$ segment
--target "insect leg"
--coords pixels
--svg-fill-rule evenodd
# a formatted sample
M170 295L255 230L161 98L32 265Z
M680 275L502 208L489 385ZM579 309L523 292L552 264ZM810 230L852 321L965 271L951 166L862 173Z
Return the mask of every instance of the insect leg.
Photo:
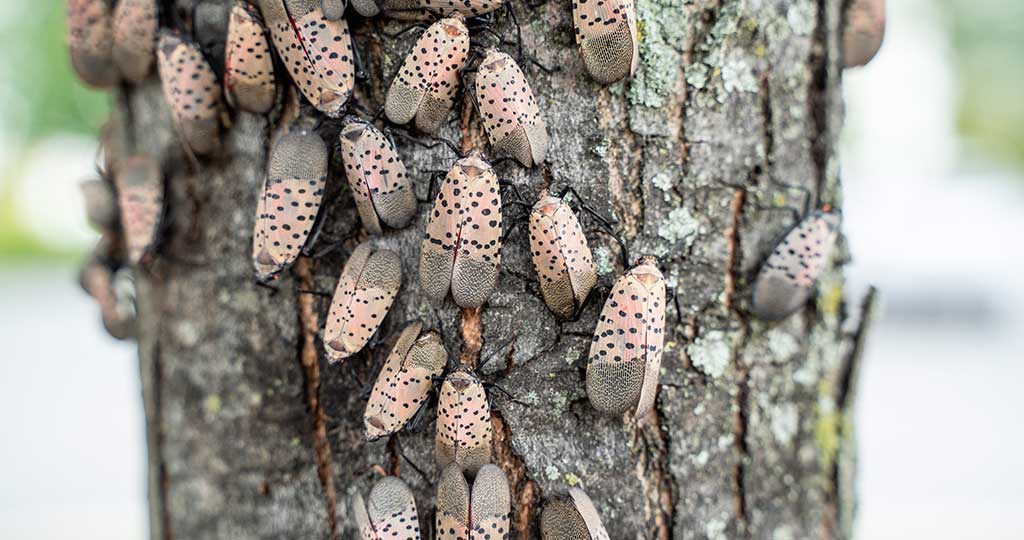
M394 33L382 32L383 35L387 37L392 39L397 38L406 33L414 29L419 29L424 30L428 27L425 23L421 22L416 22Z
M617 222L603 215L587 204L580 194L572 186L568 186L560 193L559 198L564 198L566 194L570 193L577 199L577 203L581 210L585 212L593 218L604 232L616 240L620 247L624 268L629 269L631 259L627 245L620 235L614 230L614 226Z

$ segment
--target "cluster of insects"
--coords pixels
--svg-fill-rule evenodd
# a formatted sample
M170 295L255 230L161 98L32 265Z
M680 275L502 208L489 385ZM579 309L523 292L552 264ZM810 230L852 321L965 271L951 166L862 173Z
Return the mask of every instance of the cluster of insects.
M257 8L241 0L230 10L222 66L214 67L207 52L187 34L162 28L156 0L119 0L112 11L107 0L68 0L71 64L85 83L103 88L146 80L155 63L177 135L191 157L213 155L219 150L224 106L263 115L275 109L282 84L292 84L316 111L341 123L336 143L367 239L353 249L338 279L322 336L328 362L339 363L368 347L397 297L403 281L401 257L374 238L412 224L418 208L412 181L387 128L376 127L382 115L391 126L410 125L422 134L434 135L447 120L463 85L471 98L493 151L530 168L544 162L549 140L544 117L517 58L494 47L480 49L473 34L487 31L494 12L510 5L497 0L353 0L350 7L364 17L383 16L430 22L401 64L378 114L360 116L352 97L360 67L341 0L259 0ZM470 365L454 365L439 333L417 320L403 328L375 379L364 413L365 437L372 441L401 432L426 405L439 380L434 456L441 472L435 497L437 538L508 538L511 503L507 477L491 460L491 413L486 389ZM419 254L418 279L421 292L435 303L450 300L463 309L485 306L498 283L502 246L502 183L482 150L474 149L451 164L434 199ZM603 413L643 418L655 404L665 332L666 284L656 258L648 256L633 260L613 284L598 318L587 360L585 389L593 408ZM134 323L130 286L117 277L153 258L164 217L164 180L159 165L150 157L135 154L104 164L102 178L83 184L89 218L104 237L82 274L83 287L98 300L106 327L117 337L130 337ZM330 148L317 131L315 115L305 114L292 121L271 147L256 213L251 257L258 283L271 284L316 244L329 172ZM576 209L563 197L544 191L529 210L529 245L541 295L557 318L576 317L598 283L594 259ZM781 320L806 305L827 263L838 232L840 214L826 209L804 214L769 255L753 283L750 313L769 321ZM605 85L629 77L638 67L637 17L631 0L574 0L572 7L576 40L586 72ZM415 498L399 477L384 477L353 507L363 538L420 538ZM608 539L594 504L581 489L572 488L564 498L550 499L540 521L544 539Z

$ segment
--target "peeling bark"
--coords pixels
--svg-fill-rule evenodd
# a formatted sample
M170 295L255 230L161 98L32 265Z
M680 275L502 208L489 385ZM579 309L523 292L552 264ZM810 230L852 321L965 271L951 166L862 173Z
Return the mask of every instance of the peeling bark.
M589 81L574 43L569 0L550 0L534 8L516 3L525 50L553 73L522 62L550 131L548 161L529 171L507 162L495 166L499 177L517 184L527 199L572 185L597 211L616 218L631 256L657 255L673 296L667 318L666 348L656 409L638 423L598 415L585 399L584 362L600 307L623 264L617 242L584 217L600 280L577 321L557 321L540 298L524 232L509 232L498 289L483 309L462 311L452 304L431 305L420 293L416 276L420 241L431 202L427 193L430 171L447 169L456 158L445 147L426 149L397 140L421 203L415 223L380 240L402 255L403 287L380 333L386 338L417 318L440 331L452 355L468 362L504 357L481 365L482 378L510 392L493 391L494 460L507 472L513 492L513 527L521 539L536 539L542 500L581 484L595 502L613 539L849 538L853 514L854 441L849 426L867 316L849 311L842 287L846 251L842 241L815 301L780 324L767 325L748 316L750 282L777 237L793 223L793 213L768 209L802 205L804 190L817 202L841 206L835 142L842 119L839 41L841 0L641 0L637 6L642 36L640 69L632 79L606 88ZM125 149L156 156L166 173L171 223L154 263L138 273L140 363L147 418L152 538L354 538L350 501L384 470L397 472L413 487L425 530L433 511L433 409L417 431L371 444L362 438L363 390L386 351L363 352L339 365L327 365L319 336L330 301L298 290L332 291L344 262L362 233L336 152L325 198L326 221L320 244L337 248L320 258L304 258L269 291L254 284L250 259L252 225L270 138L283 114L278 109L267 118L236 112L229 120L222 153L194 168L180 149L155 77L119 93L113 120L123 131ZM351 21L370 79L355 92L359 104L375 111L417 32L387 38L405 23L379 19ZM467 95L440 134L467 149L486 145L471 103ZM213 28L230 0L204 0L202 29ZM338 122L324 121L317 130L331 145L337 139ZM505 216L507 228L525 220L523 211L510 207ZM177 14L192 14L195 0L176 0ZM498 32L508 17L497 14ZM200 39L216 50L217 39Z

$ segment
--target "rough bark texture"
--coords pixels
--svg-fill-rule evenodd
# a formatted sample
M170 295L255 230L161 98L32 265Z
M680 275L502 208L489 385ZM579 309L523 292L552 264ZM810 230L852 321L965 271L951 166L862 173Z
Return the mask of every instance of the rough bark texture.
M401 151L423 201L415 224L383 239L403 255L404 286L381 331L386 337L416 318L440 328L453 355L496 357L483 368L485 380L500 384L514 399L494 390L494 460L508 472L514 493L514 529L520 539L537 538L542 500L580 483L594 500L613 539L848 538L853 517L852 389L868 303L850 302L842 293L845 247L820 282L818 300L777 326L748 318L750 279L778 236L793 223L793 214L763 208L801 204L801 194L778 183L801 185L837 207L840 202L835 144L842 117L839 62L840 0L638 0L642 62L635 78L606 88L587 79L574 43L569 0L550 0L532 8L516 1L525 51L558 70L548 75L527 61L523 65L546 119L552 140L546 164L530 171L503 162L498 175L517 183L529 200L544 186L557 193L570 185L601 212L616 217L632 255L657 254L670 288L666 352L655 411L638 424L599 415L587 404L584 382L585 354L607 289L623 268L615 240L596 230L590 236L600 270L600 282L578 321L559 323L541 301L522 229L509 235L498 291L480 312L462 314L453 305L433 306L419 294L416 270L431 170L446 169L455 158L443 147L432 150L401 144ZM269 142L278 118L233 113L222 154L193 169L179 147L156 77L119 94L114 120L123 130L128 150L160 156L167 178L172 220L156 262L139 274L140 356L149 435L152 538L354 538L349 497L375 480L374 464L398 473L415 489L423 525L432 520L433 486L396 454L399 450L433 479L433 414L416 433L403 434L397 442L363 442L361 390L386 351L365 352L341 365L327 366L317 333L330 301L296 292L299 287L330 292L359 233L359 221L335 154L326 199L327 221L321 244L343 242L331 255L302 261L279 282L276 294L254 284L250 253L253 219ZM376 111L393 74L418 33L393 39L382 36L405 26L381 19L352 21L371 78L358 90L358 102ZM469 147L484 141L467 100L442 134ZM206 0L195 12L194 31L222 31L229 0ZM213 33L201 40L212 57L223 57ZM338 127L325 121L319 132L333 144ZM177 0L179 13L193 13L194 0ZM510 208L505 223L523 221L519 208Z

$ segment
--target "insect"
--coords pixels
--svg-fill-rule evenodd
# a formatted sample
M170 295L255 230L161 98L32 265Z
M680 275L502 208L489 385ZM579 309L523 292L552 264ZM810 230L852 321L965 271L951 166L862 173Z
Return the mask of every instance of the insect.
M145 261L151 253L156 244L164 207L164 188L162 175L156 162L148 156L139 155L130 157L122 161L116 172L115 183L118 193L121 222L131 264L138 264Z
M363 348L380 326L396 297L401 284L401 268L399 256L393 251L386 249L378 249L369 242L364 242L355 248L344 267L333 297L324 333L325 349L330 363L341 361L353 355Z
M546 503L541 518L541 539L546 540L609 540L609 537L592 502L585 492L578 488L573 487L568 490L569 498L557 498Z
M569 318L578 310L596 282L596 273L590 249L580 223L572 209L562 199L552 196L545 189L530 213L530 246L534 268L538 275L542 295L549 308L559 317Z
M239 2L231 10L227 39L224 81L224 90L227 101L232 107L263 115L273 107L276 90L274 68L265 28L252 12L252 8L247 3Z
M479 67L474 84L475 99L489 140L496 149L514 158L527 168L543 161L548 143L548 136L544 120L541 115L532 91L521 69L509 55L493 49L488 51Z
M371 490L367 501L357 494L353 501L354 520L359 531L360 538L366 540L420 540L418 515L413 495L404 481L394 476L387 476L378 481Z
M853 67L865 65L872 60L881 47L885 31L885 0L852 0L849 5L846 15L846 24L842 35L843 59L844 67Z
M806 302L812 293L815 283L828 262L838 234L841 216L838 212L817 210L811 213L786 233L762 266L753 284L752 311L757 317L770 321L780 320L790 315Z
M449 170L436 198L421 248L419 267L420 282L423 293L436 301L443 300L450 290L456 305L468 308L481 306L491 294L497 282L500 260L502 215L498 180L491 167L477 151L459 160Z
M476 474L472 487L467 483L464 473L458 465L452 464L442 471L437 487L436 498L437 511L435 519L437 540L502 540L508 538L511 501L509 485L505 474L500 468L492 464L483 465Z
M635 9L632 0L573 0L572 7L576 41L579 47L586 69L597 82L604 84L610 84L634 73L637 67L639 55Z
M485 14L499 9L503 4L503 0L418 0L420 7L429 12L437 12L447 16L457 12L467 17L473 17Z
M602 309L590 348L586 376L587 395L593 407L599 411L610 414L620 414L633 409L635 417L640 418L653 406L659 375L664 334L666 288L663 276L657 267L657 260L653 257L644 257L614 283L612 293Z
M400 431L424 404L433 385L433 378L440 376L444 369L448 355L440 336L436 331L423 331L423 324L415 321L402 331L376 379L364 415L365 439L372 441Z
M468 366L460 366L451 372L442 383L437 410L435 445L435 456L438 467L442 468L454 463L471 475L475 475L481 467L491 461L491 445L492 431L490 406L482 383Z
M321 0L321 8L326 19L330 21L335 21L341 19L347 6L347 0Z
M96 178L81 182L79 187L84 199L87 220L100 231L110 230L117 226L118 218L118 207L116 197L111 185L106 179Z
M417 129L429 133L436 132L441 126L451 110L459 81L459 70L465 66L469 50L469 34L465 24L465 18L457 12L450 17L438 20L423 33L405 59L397 76L388 91L385 106L387 118L397 124L406 124L414 119Z
M220 87L210 65L203 56L197 44L170 33L165 32L160 39L158 47L158 66L165 98L170 106L175 123L187 147L196 154L204 155L212 153L219 148Z
M158 13L155 0L120 0L115 7L113 18L113 34L112 57L122 77L131 82L138 83L144 80L150 71L154 54L158 24Z
M135 329L135 308L133 299L134 293L130 280L125 272L117 270L99 255L94 253L80 270L79 281L82 288L96 301L100 308L101 319L105 329L112 337L122 340L134 337Z
M406 227L415 214L417 200L405 167L397 151L388 138L369 122L361 120L353 116L347 116L339 136L346 176L352 189L357 208L366 231L370 234L382 234L382 224L392 228Z
M118 73L112 59L113 36L111 14L106 0L67 0L67 17L69 48L71 63L79 78L88 85L98 88L109 88L118 83Z
M297 128L281 136L271 151L267 166L267 176L257 209L253 240L253 259L258 281L262 283L270 281L293 264L308 241L321 205L328 169L328 150L322 139L315 133L306 129Z
M274 46L299 89L314 107L331 117L340 117L353 90L355 74L354 54L347 21L343 18L332 20L326 19L318 0L260 0L261 10L271 35Z

